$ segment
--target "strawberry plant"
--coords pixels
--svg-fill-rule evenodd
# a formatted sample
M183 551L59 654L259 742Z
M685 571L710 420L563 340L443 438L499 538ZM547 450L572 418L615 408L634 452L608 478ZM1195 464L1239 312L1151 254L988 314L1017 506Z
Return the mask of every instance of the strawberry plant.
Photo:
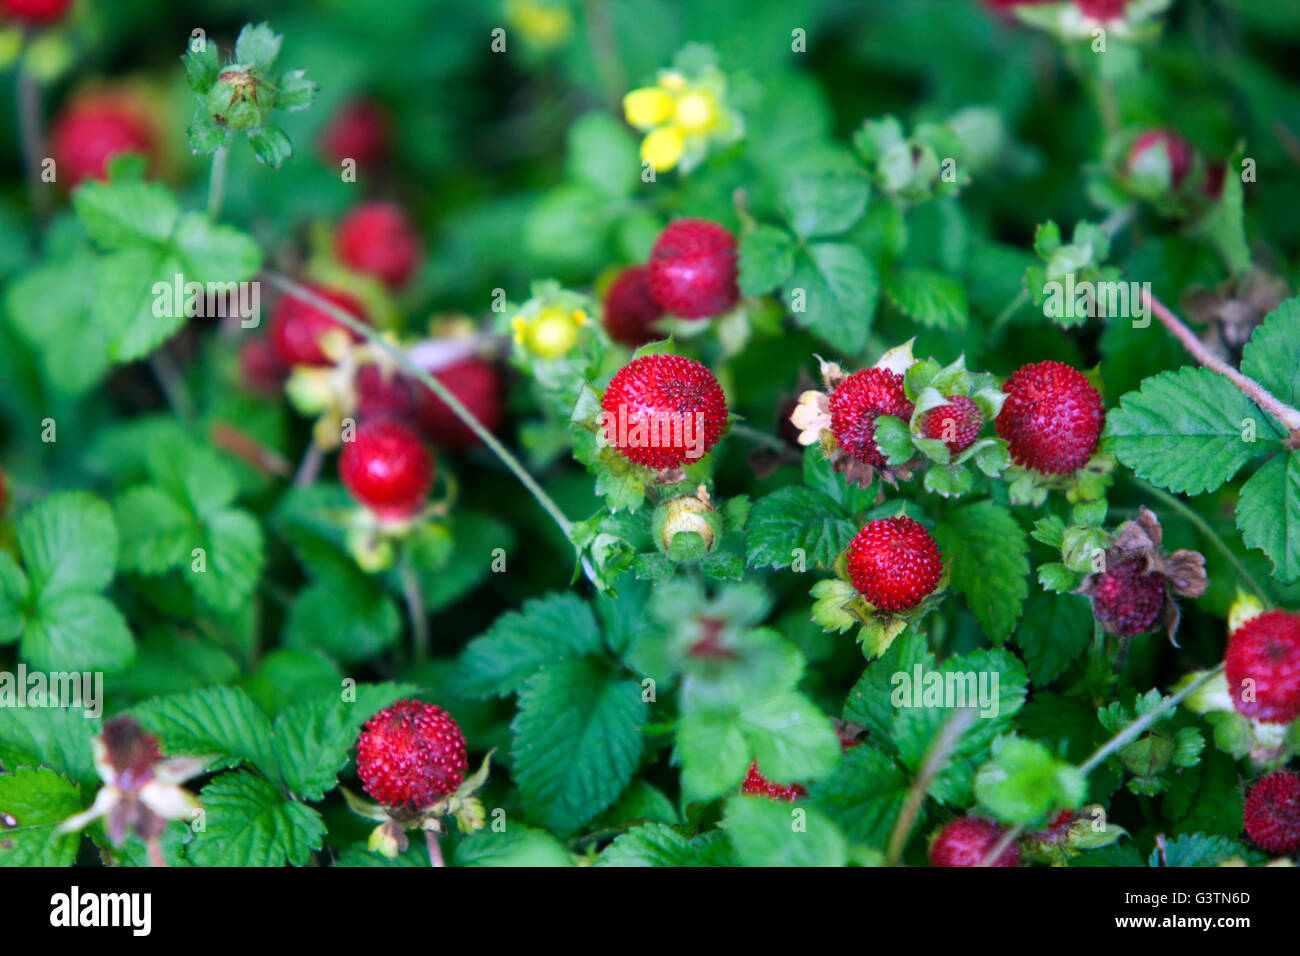
M18 95L5 106L0 221L0 864L23 866L1263 866L1296 855L1300 842L1300 343L1297 90L1289 74L1300 18L1285 6L1234 0L915 0L644 4L542 0L271 4L271 23L231 21L232 5L0 0L0 64Z

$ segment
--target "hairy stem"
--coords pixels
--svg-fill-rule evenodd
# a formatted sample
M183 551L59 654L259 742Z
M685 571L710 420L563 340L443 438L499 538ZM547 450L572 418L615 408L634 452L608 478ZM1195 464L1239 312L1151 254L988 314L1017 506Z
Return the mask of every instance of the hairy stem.
M399 566L399 575L412 633L413 661L418 665L428 660L430 647L430 638L427 616L417 574L405 557Z
M977 711L972 708L963 708L953 713L946 721L932 742L924 762L913 781L890 837L887 853L887 865L896 865L902 857L903 850L923 803L930 784L947 760L965 732L969 729L977 718Z
M502 462L548 514L571 542L573 524L512 453L437 379L411 361L402 349L382 338L376 330L287 276L273 271L264 274L274 286L324 312L386 353L408 374L433 391L451 410Z
M209 218L215 221L219 218L224 196L230 147L228 137L227 144L217 149L213 155L210 173L207 211Z
M1227 377L1252 401L1279 421L1290 431L1293 437L1300 437L1300 411L1285 404L1270 393L1259 384L1213 354L1187 326L1157 298L1145 289L1142 298L1156 317L1180 342L1201 365Z
M1272 607L1272 602L1267 593L1241 562L1224 541L1213 529L1203 517L1180 499L1133 476L1127 476L1131 483L1183 517L1208 539L1232 566L1240 578L1255 594L1266 607Z

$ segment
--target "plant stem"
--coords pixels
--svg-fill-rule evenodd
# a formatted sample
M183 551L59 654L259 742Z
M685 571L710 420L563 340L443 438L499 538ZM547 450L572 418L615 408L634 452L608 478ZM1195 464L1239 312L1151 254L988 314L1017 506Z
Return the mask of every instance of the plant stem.
M226 177L230 146L228 136L227 143L218 149L213 155L210 174L207 210L209 218L215 221L219 218L225 191Z
M313 484L319 473L324 457L324 451L313 439L308 445L293 479L294 487L305 487Z
M45 149L41 112L41 90L39 81L19 63L17 74L16 86L22 153L26 173L29 196L33 210L38 219L43 221L49 213L49 194L41 182L40 171Z
M1188 505L1176 497L1133 476L1126 476L1134 486L1155 498L1163 504L1183 517L1208 539L1233 567L1237 573L1267 608L1273 606L1269 596L1222 539L1205 520Z
M418 576L407 559L403 558L399 566L399 575L412 633L413 660L416 665L424 663L429 658L430 640L427 617L419 584Z
M588 43L606 99L612 107L617 107L623 92L628 85L617 42L612 29L605 0L584 0L584 16Z
M182 372L171 354L163 347L154 351L150 358L150 366L173 412L184 422L192 419L194 412L194 404Z
M913 781L890 837L887 853L887 865L897 865L925 798L929 786L964 734L973 724L977 717L977 711L972 708L961 708L948 718L932 742L924 762Z
M264 273L272 285L322 311L363 337L374 346L385 352L408 374L433 391L451 410L502 462L537 501L571 542L573 525L559 507L511 452L437 379L411 361L403 350L381 337L376 330L294 280L277 272L271 271Z
M1285 404L1271 394L1259 384L1213 354L1187 326L1157 298L1145 289L1142 298L1156 317L1180 342L1200 364L1228 378L1253 402L1281 422L1291 433L1292 437L1300 438L1300 411Z
M430 830L425 831L427 849L431 867L441 867L445 866L442 852L437 834Z
M731 428L731 433L737 437L742 438L751 442L778 450L785 451L791 450L789 445L780 437L749 426L734 422Z
M1168 710L1174 707L1211 680L1224 668L1221 663L1175 694L1162 700L1161 704L1151 711L1138 718L1096 750L1078 769L1085 777L1111 755L1139 736Z
M1027 289L1022 289L995 318L991 328L992 332L997 333L1007 324L1013 315L1029 301L1030 295Z

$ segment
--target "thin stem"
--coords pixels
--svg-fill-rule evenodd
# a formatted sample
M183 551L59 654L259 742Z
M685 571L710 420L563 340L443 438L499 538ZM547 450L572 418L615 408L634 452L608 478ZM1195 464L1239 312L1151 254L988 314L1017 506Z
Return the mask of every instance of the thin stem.
M946 721L933 741L923 764L913 781L890 837L887 853L887 865L896 865L902 857L903 850L923 803L930 784L947 760L965 732L972 726L978 715L974 708L964 708L953 713Z
M999 332L1010 320L1013 315L1029 301L1030 295L1027 289L1022 289L995 318L992 327L992 332Z
M425 830L426 844L431 867L439 868L445 865L443 856L437 834L431 830Z
M1254 403L1280 421L1289 429L1293 437L1300 437L1300 411L1285 404L1271 394L1259 384L1213 354L1187 326L1156 297L1144 288L1143 299L1156 317L1180 342L1200 364L1230 379Z
M41 183L40 170L45 151L44 133L41 112L41 89L39 80L20 64L17 73L16 89L22 151L30 200L37 218L43 220L49 212L49 192Z
M1221 663L1175 694L1166 698L1153 710L1145 714L1130 724L1100 747L1078 768L1081 774L1087 776L1110 756L1139 736L1168 710L1170 710L1219 674L1224 667Z
M305 487L314 483L320 471L324 458L324 451L314 440L309 443L293 479L293 485L297 487Z
M1232 566L1241 579L1250 588L1266 607L1271 607L1272 603L1270 597L1264 589L1245 567L1224 541L1202 517L1195 510L1175 496L1148 484L1134 476L1125 476L1137 487L1183 517L1208 539Z
M180 368L171 354L163 347L153 353L150 358L150 366L173 412L183 421L189 421L194 416L194 404Z
M1024 831L1025 827L1021 824L1018 824L1003 833L997 842L992 846L978 866L989 868Z
M734 422L731 428L731 434L754 443L782 451L790 450L790 446L780 437L749 426Z
M430 639L427 617L417 574L407 559L402 559L399 568L399 575L412 633L413 661L418 665L428 660L430 648Z
M150 837L147 842L148 858L151 867L160 868L165 868L167 866L159 837Z
M571 542L573 525L559 507L511 452L437 379L411 361L403 350L382 338L376 330L294 280L271 270L265 274L268 280L283 291L326 313L386 353L406 372L434 392L452 411L502 462L538 502Z
M230 147L228 136L226 144L216 150L213 156L210 174L207 212L210 219L216 221L219 217L224 197L226 178Z

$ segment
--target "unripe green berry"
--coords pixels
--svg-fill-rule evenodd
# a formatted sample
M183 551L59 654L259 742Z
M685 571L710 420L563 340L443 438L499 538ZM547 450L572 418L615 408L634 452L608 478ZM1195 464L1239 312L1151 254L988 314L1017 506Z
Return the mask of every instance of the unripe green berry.
M672 499L660 505L654 513L652 526L655 545L661 552L668 553L675 537L682 532L694 532L703 540L706 552L714 549L723 534L723 524L721 516L714 509L704 492L700 497L687 495Z
M266 124L274 98L272 91L265 86L249 67L233 66L223 71L207 96L207 106L216 121L234 130L251 130Z

